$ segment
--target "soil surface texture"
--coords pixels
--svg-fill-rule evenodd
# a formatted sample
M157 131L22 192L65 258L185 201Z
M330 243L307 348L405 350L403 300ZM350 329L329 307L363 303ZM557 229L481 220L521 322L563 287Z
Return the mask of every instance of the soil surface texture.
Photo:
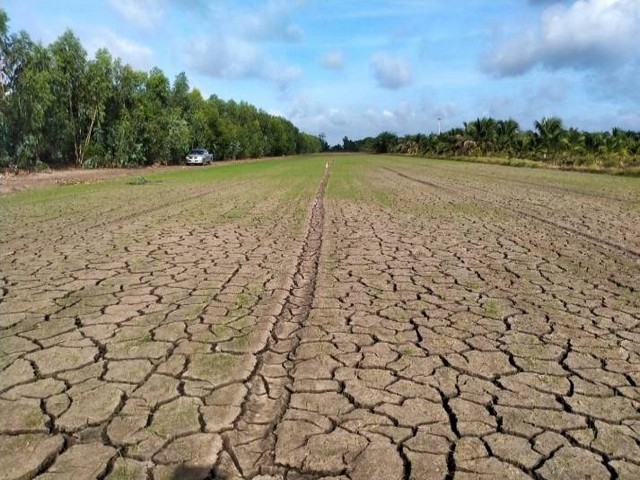
M145 183L122 178L14 193L0 198L0 479L209 479L304 480L639 479L640 473L640 179L391 157L339 155L147 172Z

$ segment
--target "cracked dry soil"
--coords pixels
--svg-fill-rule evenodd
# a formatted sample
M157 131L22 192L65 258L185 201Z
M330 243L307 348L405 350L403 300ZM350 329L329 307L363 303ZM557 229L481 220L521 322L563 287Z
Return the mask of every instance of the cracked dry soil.
M144 189L106 187L47 202L36 197L0 207L0 479L324 479L640 479L640 199L637 181L609 180L594 191L595 178L560 172L545 173L544 180L526 170L393 158L344 156L324 169L326 158L265 164L258 177L245 172L215 183L153 185ZM284 170L293 176L277 180Z

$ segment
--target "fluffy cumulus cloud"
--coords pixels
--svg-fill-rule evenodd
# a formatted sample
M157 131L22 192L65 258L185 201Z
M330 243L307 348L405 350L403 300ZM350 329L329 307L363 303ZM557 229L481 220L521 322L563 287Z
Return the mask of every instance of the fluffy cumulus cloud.
M275 45L299 42L303 37L303 30L291 20L296 2L289 4L281 0L272 0L259 9L237 9L212 7L209 11L207 21L216 26L210 33L202 33L188 41L184 49L184 59L187 65L208 76L225 79L237 79L250 78L264 80L284 89L301 76L301 68L276 60L272 54Z
M215 36L201 36L192 40L185 54L185 59L190 66L202 73L211 77L227 79L254 78L266 80L277 84L280 88L285 88L299 77L301 73L300 69L296 67L281 65L269 59L262 48L256 44L239 37L217 35Z
M393 90L401 88L411 84L413 77L409 63L404 58L395 57L382 53L378 53L371 59L371 65L375 79L380 87Z
M520 35L502 41L485 57L483 65L486 72L499 76L509 76L520 75L539 65L552 69L570 68L579 69L606 67L617 67L640 57L640 44L636 33L640 31L640 0L578 0L568 4L561 2L534 2L550 4L543 11L537 26L533 26Z
M321 64L326 68L330 70L342 70L344 67L344 60L342 51L338 50L333 50L324 54L321 59Z

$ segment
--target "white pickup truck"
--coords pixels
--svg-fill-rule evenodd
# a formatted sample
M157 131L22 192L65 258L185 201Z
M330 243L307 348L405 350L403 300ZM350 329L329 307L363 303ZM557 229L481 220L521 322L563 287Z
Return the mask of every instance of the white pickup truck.
M186 161L187 165L205 165L210 164L213 160L213 155L205 149L192 149L186 157Z

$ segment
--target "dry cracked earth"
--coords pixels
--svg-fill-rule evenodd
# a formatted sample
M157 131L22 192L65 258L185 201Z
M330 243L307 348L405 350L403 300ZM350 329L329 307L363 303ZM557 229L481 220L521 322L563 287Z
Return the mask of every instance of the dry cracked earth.
M258 175L248 169L219 179L207 170L211 182L159 182L146 185L59 187L54 197L0 197L0 479L339 479L638 479L640 472L640 184L637 180L442 162L345 156L260 164Z

